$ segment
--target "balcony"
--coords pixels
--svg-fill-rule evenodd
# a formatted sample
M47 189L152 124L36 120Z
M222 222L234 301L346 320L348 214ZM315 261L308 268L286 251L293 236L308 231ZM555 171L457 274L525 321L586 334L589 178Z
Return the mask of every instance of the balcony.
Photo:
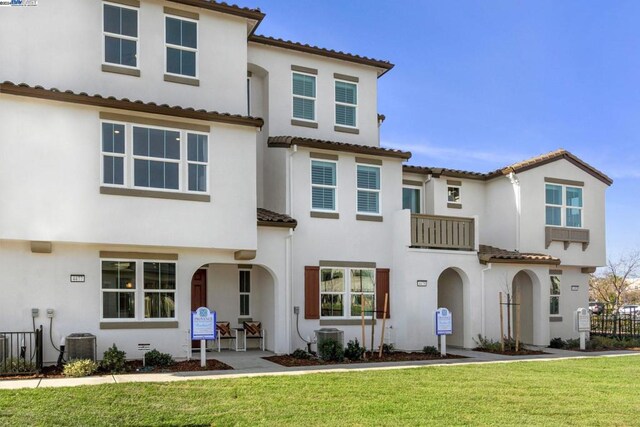
M415 214L411 214L411 247L456 250L471 251L475 250L475 243L474 238L475 234L473 218L467 218L429 215Z

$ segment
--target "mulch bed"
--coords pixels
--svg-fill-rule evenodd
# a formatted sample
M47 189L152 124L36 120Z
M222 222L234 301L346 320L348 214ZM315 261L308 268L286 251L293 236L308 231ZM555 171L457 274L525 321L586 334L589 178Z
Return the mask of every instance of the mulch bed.
M343 362L327 361L318 358L302 359L296 358L290 355L285 355L264 357L264 359L286 367L315 366L360 363L398 362L403 361L441 360L448 359L465 358L463 356L448 354L444 357L436 356L419 352L405 352L395 351L397 352L385 353L379 359L377 352L372 356L368 352L366 360L351 361L346 358Z
M232 367L215 359L208 359L204 368L200 367L200 360L192 360L178 361L168 367L161 368L159 367L143 366L142 360L131 360L126 362L125 371L121 374L146 373L163 373L186 372L206 371L215 370L232 370ZM40 374L33 374L6 376L0 376L0 380L21 379L59 378L65 378L62 369L53 364L49 366L44 366ZM100 369L94 375L109 375L109 373Z
M474 348L473 351L477 351L508 356L518 356L537 355L550 354L545 352L537 350L533 350L521 349L519 351L511 350L505 350L504 352L500 351L494 351L482 348Z

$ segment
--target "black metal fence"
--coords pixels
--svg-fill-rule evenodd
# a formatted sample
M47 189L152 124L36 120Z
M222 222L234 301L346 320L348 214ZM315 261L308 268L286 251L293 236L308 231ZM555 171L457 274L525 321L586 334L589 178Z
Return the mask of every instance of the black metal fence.
M39 372L42 368L43 354L42 325L40 328L30 332L0 332L0 376L27 374L31 374Z
M612 336L622 338L627 337L640 338L640 311L634 311L629 312L609 311L603 311L600 313L591 313L591 335L601 335Z

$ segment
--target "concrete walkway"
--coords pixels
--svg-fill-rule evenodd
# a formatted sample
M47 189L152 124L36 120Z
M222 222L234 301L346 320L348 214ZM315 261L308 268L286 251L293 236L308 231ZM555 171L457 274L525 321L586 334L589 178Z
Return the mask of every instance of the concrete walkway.
M619 351L583 352L545 348L541 350L548 354L527 356L506 356L469 350L453 349L448 353L466 357L457 359L370 363L358 363L333 365L298 367L284 367L261 358L274 353L260 351L211 353L206 356L210 359L216 359L233 367L233 370L162 373L148 373L96 376L77 378L56 378L4 380L0 379L0 390L28 388L60 387L137 382L163 382L214 379L275 375L296 375L326 372L345 372L357 370L381 370L415 368L434 366L464 365L482 363L504 363L530 361L545 361L597 357L601 356L614 357L640 355L639 351Z

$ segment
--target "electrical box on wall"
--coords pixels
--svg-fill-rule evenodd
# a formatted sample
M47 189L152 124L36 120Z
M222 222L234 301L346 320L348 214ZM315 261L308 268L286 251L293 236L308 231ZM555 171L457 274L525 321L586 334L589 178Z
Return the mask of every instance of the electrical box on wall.
M49 318L53 318L54 316L54 309L50 308L48 308L47 311L47 317Z
M39 316L39 309L37 308L32 308L31 310L31 314L33 318L35 318Z

